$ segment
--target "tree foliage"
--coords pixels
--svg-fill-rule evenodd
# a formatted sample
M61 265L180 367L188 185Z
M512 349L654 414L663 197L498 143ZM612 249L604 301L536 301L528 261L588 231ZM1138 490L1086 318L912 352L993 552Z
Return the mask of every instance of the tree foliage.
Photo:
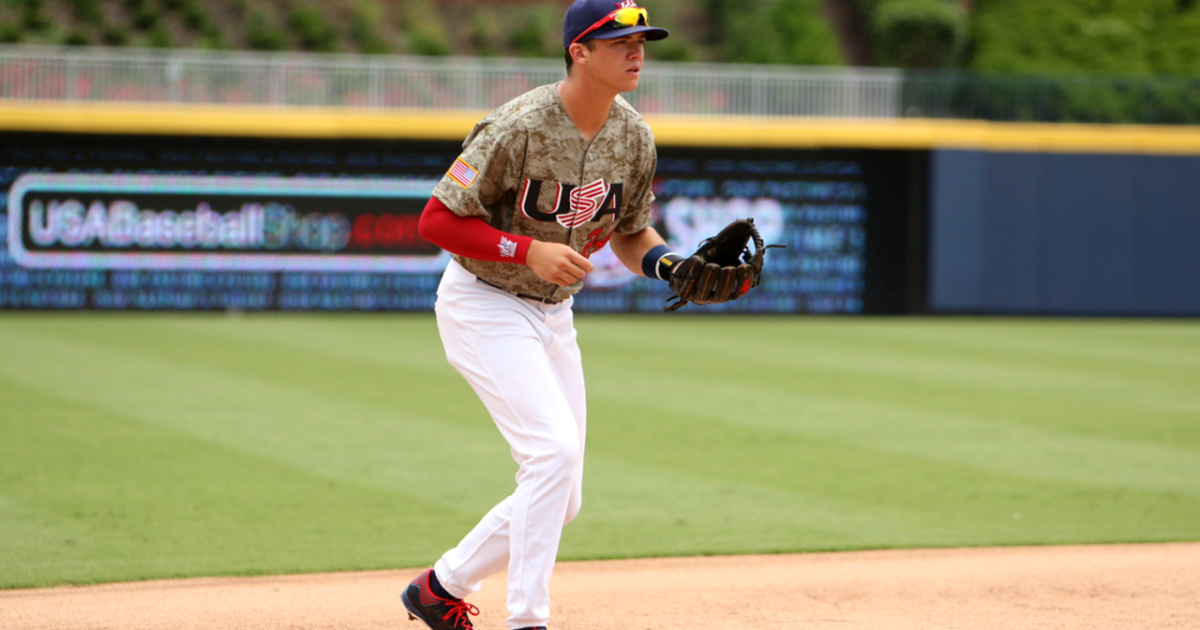
M957 3L946 0L882 0L877 3L871 21L875 57L881 65L910 68L947 68L954 65L959 52L964 46L967 31L964 17Z
M972 50L970 66L977 70L1029 73L1056 73L1073 72L1154 75L1200 75L1200 6L1189 0L1060 0L1053 2L1012 2L1008 0L976 0L971 22Z
M801 65L840 65L844 63L835 33L821 14L819 0L740 0L736 2L709 1L706 5L709 15L713 42L721 52L721 62L737 63Z

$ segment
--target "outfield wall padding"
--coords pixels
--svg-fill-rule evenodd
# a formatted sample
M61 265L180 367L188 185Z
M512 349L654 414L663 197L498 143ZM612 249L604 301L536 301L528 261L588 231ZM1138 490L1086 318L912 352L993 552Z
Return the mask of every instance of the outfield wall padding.
M1175 316L1200 314L1200 156L1183 156L935 150L930 163L929 268L928 306L932 312Z
M892 222L908 256L904 287L908 312L1187 316L1200 315L1200 127L1018 123L957 120L862 120L648 116L660 147L819 151L849 149L871 152L915 151L930 158L912 163L929 165L906 170L903 200L888 202L907 217ZM484 112L370 110L160 105L0 102L0 141L7 132L129 136L200 137L205 136L333 140L459 141Z

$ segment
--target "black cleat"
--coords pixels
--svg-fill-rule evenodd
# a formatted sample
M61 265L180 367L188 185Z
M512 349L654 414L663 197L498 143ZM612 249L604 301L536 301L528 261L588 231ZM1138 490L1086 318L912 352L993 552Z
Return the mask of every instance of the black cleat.
M401 594L402 601L409 614L410 620L421 620L432 630L474 630L468 615L479 616L479 608L462 600L444 599L433 593L429 581L430 569L423 573L411 583Z

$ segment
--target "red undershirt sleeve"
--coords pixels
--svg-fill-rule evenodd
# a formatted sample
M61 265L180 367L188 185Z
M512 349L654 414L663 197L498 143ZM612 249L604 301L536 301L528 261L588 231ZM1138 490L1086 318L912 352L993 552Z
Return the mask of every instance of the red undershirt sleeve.
M533 241L532 237L515 235L496 229L479 217L460 217L436 197L431 197L420 217L418 228L421 237L452 253L473 259L496 262L506 262L525 264L529 248Z

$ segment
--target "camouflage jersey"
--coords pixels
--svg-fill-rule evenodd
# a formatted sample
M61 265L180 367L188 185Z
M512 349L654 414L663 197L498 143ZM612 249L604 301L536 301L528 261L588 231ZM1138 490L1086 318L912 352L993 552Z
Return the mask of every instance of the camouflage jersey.
M651 185L657 161L652 132L636 111L618 95L601 130L589 144L571 120L553 84L535 88L493 111L476 125L463 144L463 152L435 188L434 195L459 216L479 217L501 231L542 241L568 244L586 257L605 247L612 233L632 234L650 225ZM455 254L454 259L478 278L508 291L561 301L581 290L581 281L564 288L542 280L527 265L469 259ZM516 257L516 244L504 238L499 245L501 257Z

